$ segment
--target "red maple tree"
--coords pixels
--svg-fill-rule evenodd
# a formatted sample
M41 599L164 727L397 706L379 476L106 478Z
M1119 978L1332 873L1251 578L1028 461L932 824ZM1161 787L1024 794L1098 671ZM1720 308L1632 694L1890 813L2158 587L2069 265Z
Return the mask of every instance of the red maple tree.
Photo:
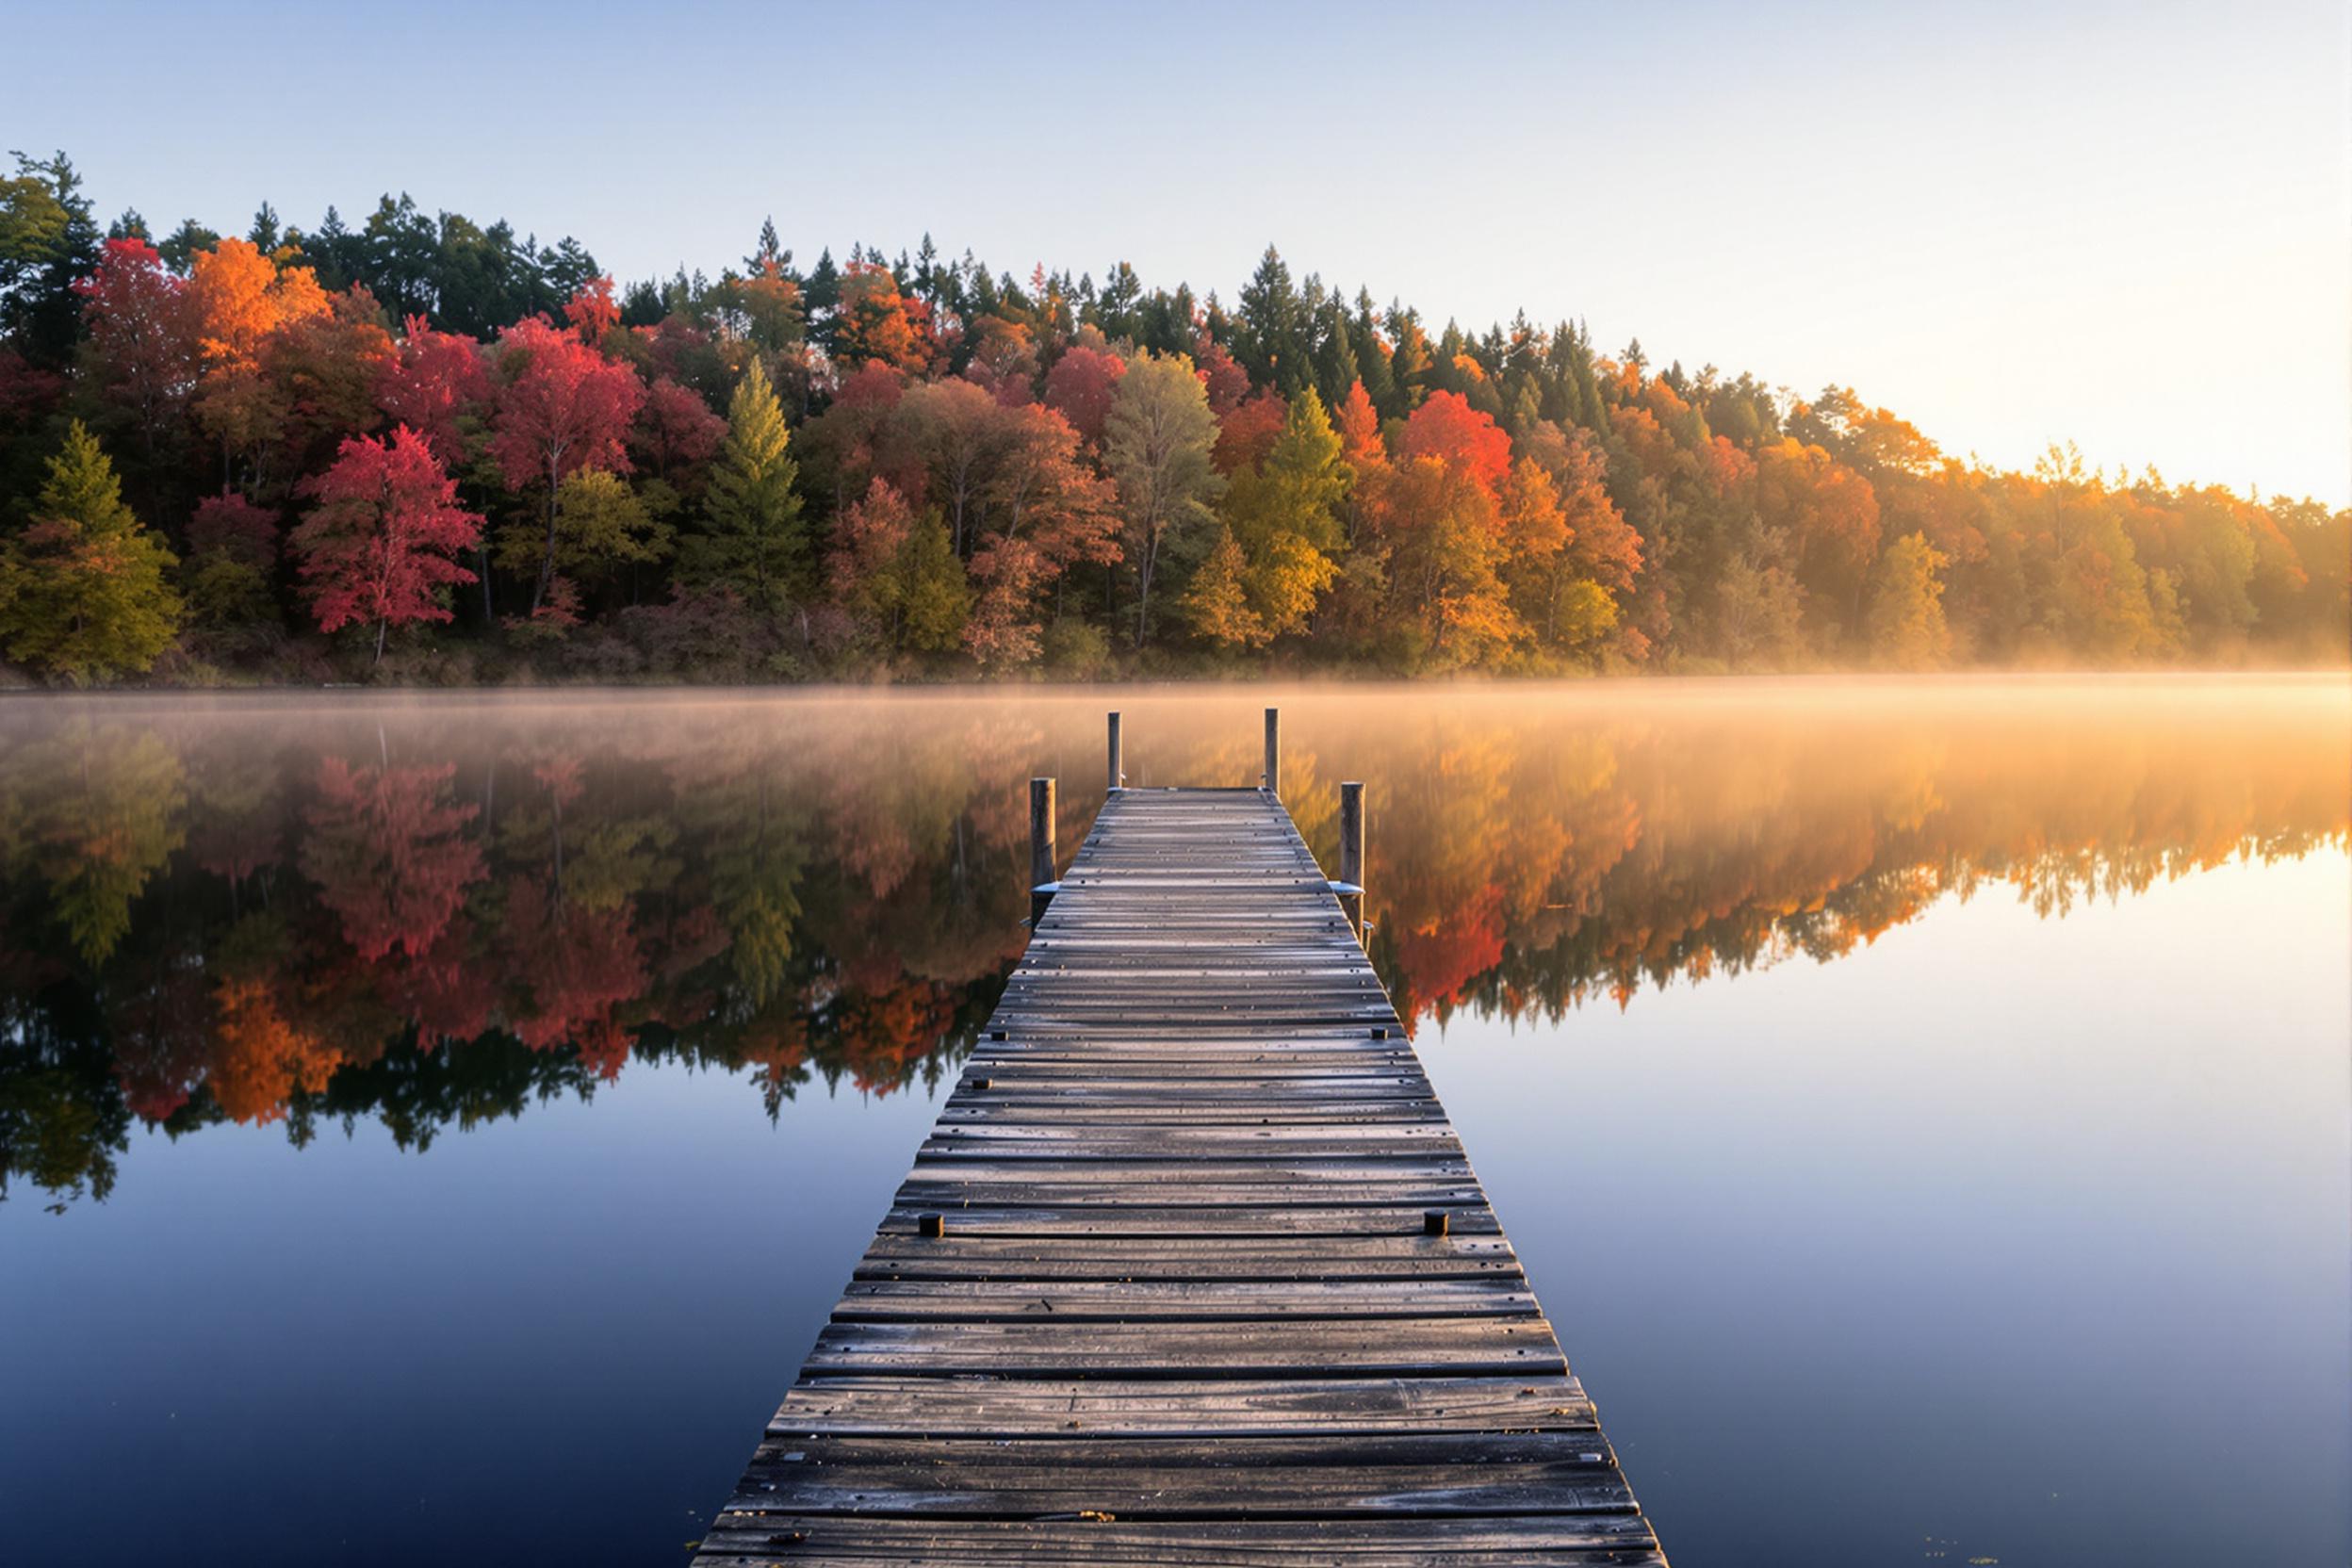
M509 488L517 491L544 484L547 546L531 604L535 612L553 584L557 493L565 476L587 467L625 474L632 469L625 442L646 391L633 368L609 359L541 317L531 317L501 334L499 361L503 383L498 391L492 450Z
M350 623L375 625L374 659L380 663L388 628L421 621L449 621L453 616L440 601L439 589L474 581L474 575L451 558L478 544L482 517L457 505L455 486L424 439L403 425L387 439L357 437L343 441L335 466L303 486L318 502L291 534L306 597L322 631L332 632Z
M473 337L433 330L422 316L411 316L396 353L379 368L374 387L375 404L394 424L404 424L424 437L444 464L464 456L461 416L489 400L492 387Z

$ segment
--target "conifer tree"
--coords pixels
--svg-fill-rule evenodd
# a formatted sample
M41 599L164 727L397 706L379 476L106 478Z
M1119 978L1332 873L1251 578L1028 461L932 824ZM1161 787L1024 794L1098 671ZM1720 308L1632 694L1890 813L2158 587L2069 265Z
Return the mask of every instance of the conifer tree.
M1327 407L1335 405L1346 399L1348 389L1361 379L1362 371L1352 340L1352 332L1347 313L1335 297L1327 302L1321 315L1321 342L1317 356L1316 388Z
M689 579L732 587L762 613L774 619L803 590L811 556L801 499L794 492L798 466L789 451L789 433L780 403L758 358L749 364L730 400L727 435L710 477L707 531L691 541L683 562Z
M62 450L49 460L48 474L26 526L0 545L0 641L9 657L82 685L148 669L178 632L183 604L168 575L178 564L156 532L143 527L122 500L115 469L86 427L77 420L71 424Z
M1252 277L1240 292L1238 331L1234 334L1234 356L1249 372L1253 384L1273 386L1288 399L1312 384L1314 372L1308 342L1306 307L1294 286L1288 267L1270 244Z

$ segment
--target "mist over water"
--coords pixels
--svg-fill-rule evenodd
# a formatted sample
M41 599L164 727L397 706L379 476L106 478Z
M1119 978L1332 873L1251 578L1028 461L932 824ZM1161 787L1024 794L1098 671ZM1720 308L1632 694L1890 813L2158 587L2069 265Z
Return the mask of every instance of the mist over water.
M1067 856L1103 796L1103 710L1122 710L1130 786L1255 783L1262 706L1283 709L1283 798L1330 866L1340 779L1368 783L1370 949L1675 1562L2342 1562L2352 1550L2346 1106L2352 1106L2352 690L2329 676L890 693L0 702L0 1439L11 1556L206 1562L464 1560L559 1544L572 1561L659 1560L699 1534L805 1352L1022 945L1027 778L1057 776Z

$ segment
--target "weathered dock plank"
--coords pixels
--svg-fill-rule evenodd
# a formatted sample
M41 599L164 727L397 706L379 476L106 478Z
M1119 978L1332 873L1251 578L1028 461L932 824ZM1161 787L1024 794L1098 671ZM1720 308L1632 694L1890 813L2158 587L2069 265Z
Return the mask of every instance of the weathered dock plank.
M1263 790L1114 792L1051 901L988 1027L698 1559L701 1568L773 1563L1280 1565L1662 1564L1657 1544L1344 910L1276 798Z

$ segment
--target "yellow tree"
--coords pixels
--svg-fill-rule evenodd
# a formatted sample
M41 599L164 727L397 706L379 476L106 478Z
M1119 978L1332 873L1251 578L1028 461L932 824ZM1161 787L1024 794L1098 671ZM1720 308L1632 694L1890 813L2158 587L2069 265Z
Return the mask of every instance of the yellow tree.
M1952 640L1941 604L1943 586L1939 575L1949 559L1930 546L1921 532L1904 534L1882 552L1873 569L1871 597L1864 625L1874 660L1903 669L1926 669L1940 665L1949 654Z
M1343 458L1343 445L1316 392L1307 387L1290 403L1282 428L1261 462L1232 476L1223 511L1232 539L1247 562L1240 580L1262 641L1305 631L1319 597L1339 574L1340 514L1352 476Z
M1224 649L1262 646L1272 635L1265 620L1250 608L1247 583L1250 564L1231 528L1220 528L1217 543L1196 572L1180 602L1181 613L1195 636Z

